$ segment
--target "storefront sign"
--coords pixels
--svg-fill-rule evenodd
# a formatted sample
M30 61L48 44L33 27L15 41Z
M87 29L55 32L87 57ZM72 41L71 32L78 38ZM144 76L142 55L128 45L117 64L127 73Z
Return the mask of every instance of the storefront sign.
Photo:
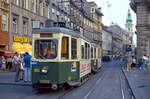
M13 38L14 42L20 42L25 43L29 42L29 38L25 37L15 36Z

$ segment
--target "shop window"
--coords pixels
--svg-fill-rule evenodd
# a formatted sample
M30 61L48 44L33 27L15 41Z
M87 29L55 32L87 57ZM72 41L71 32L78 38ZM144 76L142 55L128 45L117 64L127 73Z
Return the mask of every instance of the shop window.
M69 59L69 37L64 37L62 38L61 51L61 58L64 59Z
M28 33L28 22L27 21L23 21L23 32L26 36Z
M13 33L17 33L18 31L18 20L15 18L13 18Z
M72 59L77 59L77 40L73 38L71 40L71 49L72 57L71 55Z
M2 31L7 31L7 16L6 15L2 15Z
M86 58L85 57L85 50L84 45L81 45L81 51L82 59Z
M91 47L91 58L93 58L93 47Z

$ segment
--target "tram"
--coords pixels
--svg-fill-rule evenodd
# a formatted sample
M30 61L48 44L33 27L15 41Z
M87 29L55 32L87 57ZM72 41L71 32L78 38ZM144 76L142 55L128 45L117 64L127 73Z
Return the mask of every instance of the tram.
M78 86L85 82L89 76L90 73L94 72L98 72L101 66L101 48L97 45L93 43L90 42L87 38L80 34L75 32L75 31L69 29L58 27L47 27L49 28L43 27L45 28L35 29L33 30L32 37L33 52L32 53L32 63L31 61L32 67L32 78L33 88L48 88L57 89L64 84L68 84L71 86Z

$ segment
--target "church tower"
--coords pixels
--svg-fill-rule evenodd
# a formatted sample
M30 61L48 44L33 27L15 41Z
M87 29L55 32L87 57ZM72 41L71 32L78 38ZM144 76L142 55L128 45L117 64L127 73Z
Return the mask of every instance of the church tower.
M131 15L130 9L128 9L127 17L125 27L126 31L130 33L130 37L133 37L133 27Z

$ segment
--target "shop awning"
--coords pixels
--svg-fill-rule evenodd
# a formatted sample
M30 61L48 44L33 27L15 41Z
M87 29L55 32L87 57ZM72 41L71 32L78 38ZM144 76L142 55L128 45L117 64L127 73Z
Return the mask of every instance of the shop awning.
M15 53L8 50L0 50L0 55L3 56L1 55L6 56L15 55Z

